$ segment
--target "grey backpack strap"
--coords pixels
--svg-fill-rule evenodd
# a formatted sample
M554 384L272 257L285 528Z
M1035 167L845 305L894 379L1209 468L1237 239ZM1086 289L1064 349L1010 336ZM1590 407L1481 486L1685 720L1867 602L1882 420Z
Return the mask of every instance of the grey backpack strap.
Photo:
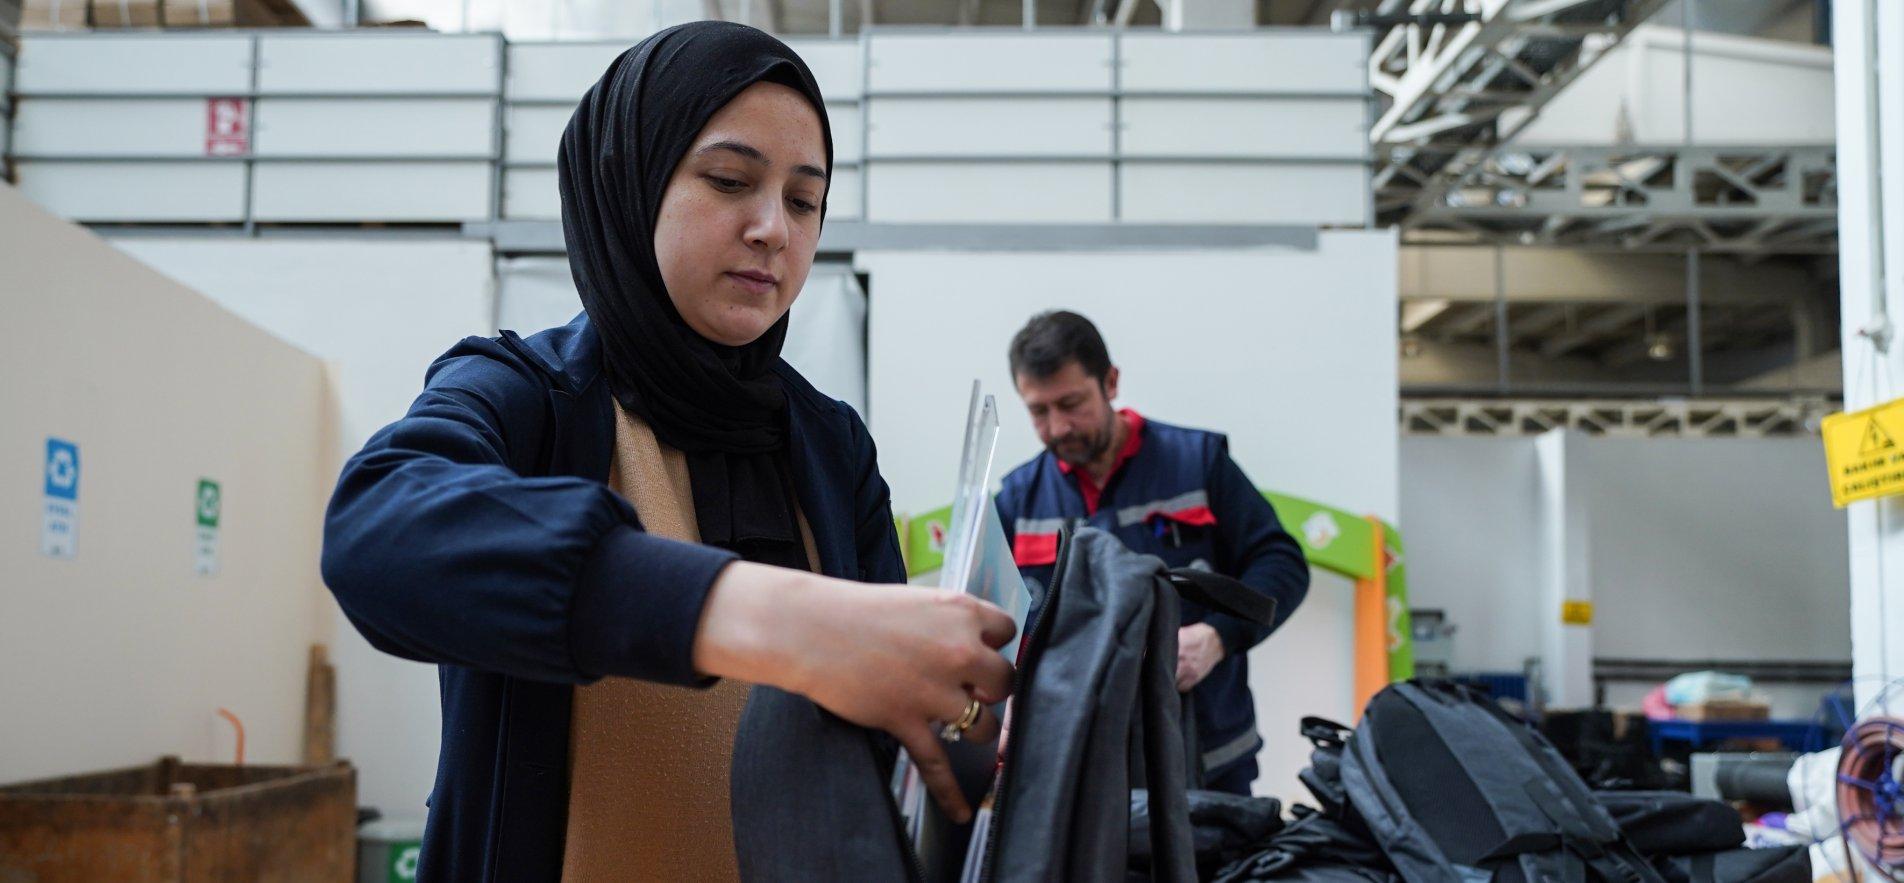
M1202 762L1201 739L1196 720L1196 708L1194 691L1180 693L1180 715L1183 747L1186 770L1186 788L1190 790L1201 790L1205 788L1204 771Z
M1205 570L1189 568L1179 568L1169 571L1170 582L1182 597L1211 610L1229 615L1259 625L1273 625L1277 608L1275 600L1250 588L1238 580Z
M1187 776L1182 726L1179 717L1182 707L1175 685L1177 650L1178 609L1174 593L1162 580L1155 583L1157 598L1147 629L1146 651L1140 681L1145 777L1148 786L1152 879L1164 883L1194 883L1197 879L1194 844L1186 790Z

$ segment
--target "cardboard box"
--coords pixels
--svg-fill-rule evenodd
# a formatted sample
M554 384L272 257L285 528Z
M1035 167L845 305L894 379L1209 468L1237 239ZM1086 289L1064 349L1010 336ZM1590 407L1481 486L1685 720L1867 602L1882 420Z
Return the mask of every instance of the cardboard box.
M164 24L167 28L308 26L310 22L286 2L267 2L263 0L162 0Z
M37 30L74 30L87 28L87 0L26 0L23 7L20 27L22 31Z
M1674 710L1677 717L1684 720L1699 722L1716 721L1738 721L1767 720L1770 716L1769 706L1766 702L1753 701L1721 700L1703 703L1675 706Z
M155 28L161 26L160 0L92 0L92 20L95 28Z
M167 27L230 27L236 23L233 0L163 0L163 18Z

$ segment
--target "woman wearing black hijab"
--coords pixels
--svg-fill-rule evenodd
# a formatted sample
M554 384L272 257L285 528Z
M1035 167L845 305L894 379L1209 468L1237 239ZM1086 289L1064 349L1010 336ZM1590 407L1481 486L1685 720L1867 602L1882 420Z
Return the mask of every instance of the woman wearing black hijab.
M534 337L469 338L437 360L408 416L377 433L346 465L326 518L323 575L350 620L379 649L440 666L445 728L421 863L423 879L545 879L720 872L732 867L723 832L726 760L742 681L801 695L846 720L892 733L920 763L934 795L956 820L969 812L946 766L937 726L1009 692L1010 669L994 650L1013 633L1008 616L970 597L869 584L904 582L887 492L865 426L850 408L817 392L779 357L790 307L812 267L833 160L823 101L805 64L777 39L741 25L703 21L662 31L620 56L583 99L563 137L559 158L565 240L585 315ZM997 724L982 714L969 736L990 739Z

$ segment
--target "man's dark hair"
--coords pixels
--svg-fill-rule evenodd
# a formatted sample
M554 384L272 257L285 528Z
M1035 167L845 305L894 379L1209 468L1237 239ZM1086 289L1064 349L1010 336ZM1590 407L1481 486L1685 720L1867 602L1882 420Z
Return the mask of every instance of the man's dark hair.
M1033 317L1012 339L1009 350L1009 364L1014 380L1021 376L1040 381L1057 373L1069 362L1076 361L1086 375L1103 383L1111 366L1106 345L1094 324L1086 318L1074 312L1060 310L1041 313Z

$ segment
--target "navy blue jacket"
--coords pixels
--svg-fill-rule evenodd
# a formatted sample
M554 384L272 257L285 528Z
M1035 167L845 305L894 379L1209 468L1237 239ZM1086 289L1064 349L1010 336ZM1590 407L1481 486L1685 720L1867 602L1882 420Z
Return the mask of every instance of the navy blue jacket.
M709 683L692 668L692 641L710 585L733 556L723 550L647 535L627 502L606 485L614 443L614 406L601 371L601 342L585 317L531 337L467 338L436 361L406 417L376 433L345 467L326 514L322 574L347 616L372 644L386 653L439 665L444 730L419 871L424 880L558 880L567 825L569 725L573 686L613 675L687 685ZM775 369L788 391L793 481L826 575L885 584L906 581L885 483L877 469L873 441L851 407L824 396L782 361Z
M1095 514L1087 517L1084 499L1074 476L1066 474L1049 450L1006 475L995 501L1022 574L1045 585L1050 578L1059 527L1076 519L1116 535L1133 551L1160 556L1170 567L1202 566L1236 579L1278 602L1274 624L1263 626L1207 610L1187 600L1181 604L1182 623L1209 622L1222 639L1226 656L1194 690L1198 735L1207 779L1246 783L1256 777L1255 753L1262 743L1255 726L1254 706L1248 683L1246 653L1286 620L1306 596L1310 571L1298 542L1284 530L1274 510L1230 457L1225 436L1144 419L1140 428L1142 446L1106 480Z

